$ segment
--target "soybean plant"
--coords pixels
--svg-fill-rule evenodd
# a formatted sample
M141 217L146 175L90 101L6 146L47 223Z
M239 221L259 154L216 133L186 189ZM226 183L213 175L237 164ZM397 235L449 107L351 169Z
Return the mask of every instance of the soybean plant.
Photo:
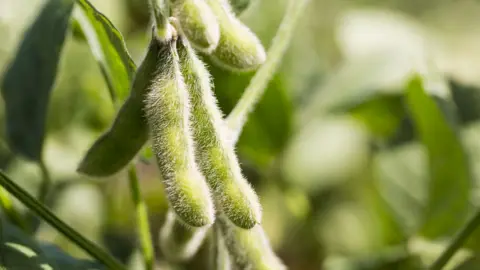
M174 262L189 260L196 252L208 234L212 246L211 250L213 257L211 269L286 269L281 261L275 256L261 227L262 212L258 197L242 173L233 143L229 138L230 130L217 104L209 71L196 52L202 53L211 58L213 62L226 69L239 72L255 70L267 60L265 51L257 36L235 16L249 5L249 1L235 0L169 0L170 5L158 6L157 2L152 0L153 29L150 45L144 60L138 70L131 88L130 96L120 110L111 128L95 142L79 166L79 171L92 176L107 176L119 171L129 163L149 138L151 142L170 207L166 220L159 234L160 247L167 260ZM214 230L208 230L214 222ZM163 14L172 14L169 19Z
M79 173L95 177L106 177L121 171L131 163L146 142L150 141L169 206L167 217L159 233L160 247L168 262L174 263L192 258L206 238L212 245L211 252L214 258L209 269L225 270L230 269L281 270L286 269L270 246L262 227L262 211L257 194L242 173L231 134L239 135L247 115L258 101L287 47L296 21L308 0L291 0L292 6L284 21L288 27L282 25L267 59L265 49L255 34L235 16L249 5L250 0L148 0L153 23L148 50L130 85L122 85L121 89L130 88L129 96L119 108L111 126L90 146L77 169ZM59 50L44 50L38 37L53 25L60 25L48 43L48 48L62 48L73 4L78 4L82 10L81 22L77 21L102 68L108 82L118 74L128 82L133 75L134 66L120 33L106 17L95 9L87 0L50 0L26 37L19 53L32 53L33 57L23 58L14 63L4 83L10 91L4 95L8 108L23 109L16 103L19 96L32 103L31 95L13 95L13 90L31 93L33 82L37 82L44 92L50 92L57 65L44 60L49 57L57 62ZM242 72L253 71L260 67L244 95L228 118L224 119L212 90L213 86L209 71L197 53L212 59L214 63L230 71ZM0 185L83 249L111 269L125 269L121 264L58 219L47 209L0 172ZM146 208L141 196L135 166L130 164L128 173L136 209L146 270L154 268L154 260ZM24 150L32 146L32 141L20 139L10 143L11 148L40 163L43 126L33 126L41 136L33 152ZM50 74L49 78L35 78L22 88L15 87L19 81L16 76L22 66L32 67L39 64ZM33 111L43 117L48 99L44 97L35 100ZM46 167L41 166L45 175L46 183L50 183ZM0 192L0 203L5 202L5 192ZM27 108L25 115L32 116L32 108ZM112 94L115 87L108 83ZM28 127L21 124L22 131Z

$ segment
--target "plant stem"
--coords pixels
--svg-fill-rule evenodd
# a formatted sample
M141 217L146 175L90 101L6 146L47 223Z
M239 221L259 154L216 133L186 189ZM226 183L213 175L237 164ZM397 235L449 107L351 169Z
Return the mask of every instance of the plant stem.
M164 0L149 0L150 11L151 11L153 21L157 30L158 35L163 38L166 37L168 38L170 33L168 33L169 28L168 27L168 16L169 14L168 9L169 9L168 5L168 1Z
M152 243L148 217L148 213L146 204L142 198L140 187L138 182L139 180L137 176L135 165L131 164L128 170L128 175L130 186L130 190L135 207L136 211L137 226L142 252L144 260L145 270L154 270L154 260L153 247Z
M39 164L42 176L42 181L39 190L38 200L42 203L45 203L46 200L52 183L51 177L47 167L44 161L40 161Z
M0 186L2 186L11 194L32 211L46 221L50 225L82 249L107 267L107 269L114 270L127 270L124 266L114 258L96 245L81 235L61 220L40 202L33 197L16 184L2 171L0 171Z
M232 132L231 138L235 143L247 119L248 115L254 108L262 96L268 84L277 70L285 53L288 48L298 20L300 16L303 12L309 0L290 0L288 7L287 5L286 13L272 42L273 45L268 49L266 61L255 74L239 101L226 119L227 125Z
M15 208L9 194L4 188L0 186L0 207L1 205L3 211L14 224L25 231L29 231L27 225L25 221Z
M480 225L480 210L478 210L473 217L457 235L443 252L432 265L429 269L432 270L441 270L453 256L463 245L464 243L473 233Z

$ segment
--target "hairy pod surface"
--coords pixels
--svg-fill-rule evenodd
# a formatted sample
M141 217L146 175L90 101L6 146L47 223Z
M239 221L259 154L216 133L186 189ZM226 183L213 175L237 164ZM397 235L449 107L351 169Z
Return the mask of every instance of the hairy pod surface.
M220 31L218 22L211 9L204 0L172 0L172 11L173 15L179 22L181 30L183 33L197 50L207 53L209 53L217 47L220 37Z
M78 172L91 176L98 177L102 177L109 176L119 171L127 165L136 155L148 139L148 126L144 115L143 106L143 101L156 72L157 66L157 55L164 53L162 49L165 45L152 38L147 53L142 63L137 70L136 74L132 83L130 94L118 112L116 117L110 129L97 139L87 152L77 169Z
M250 71L255 69L266 61L266 56L265 49L255 34L239 20L235 17L227 0L206 0L217 18L220 28L220 39L216 49L212 52L211 57L216 63L225 68L236 71Z
M184 223L176 217L176 214L171 210L169 210L164 224L160 231L159 239L162 252L169 261L176 262L180 262L188 260L196 254L202 243L208 231L207 227L200 228L192 227Z
M272 249L264 231L260 225L257 225L253 228L248 230L240 228L231 223L224 216L219 216L216 223L222 232L225 244L226 247L231 256L232 263L236 269L273 270L286 270L287 268L275 254Z
M193 139L189 127L189 100L187 90L182 77L176 52L176 41L172 41L165 53L161 53L157 59L158 71L153 80L151 88L145 101L145 109L151 135L152 147L156 157L158 167L164 182L167 197L175 213L186 223L195 227L210 226L214 220L214 209L212 199L205 179L199 170L195 160Z
M258 198L253 189L243 175L233 147L227 139L223 123L222 115L212 91L209 72L190 46L185 38L178 41L177 46L182 72L190 98L191 108L191 126L196 148L196 157L197 163L211 189L218 205L229 219L238 226L247 229L253 227L261 222L261 208Z

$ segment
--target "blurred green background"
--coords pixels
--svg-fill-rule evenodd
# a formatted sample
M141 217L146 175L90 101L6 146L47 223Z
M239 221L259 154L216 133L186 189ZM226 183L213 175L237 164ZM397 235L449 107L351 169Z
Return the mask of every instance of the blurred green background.
M464 223L462 213L445 212L441 218L428 223L427 211L432 178L446 173L443 189L453 196L439 196L440 200L466 200L474 208L480 200L480 0L311 0L297 28L280 70L270 84L264 97L249 119L237 146L244 173L260 195L264 211L263 226L276 252L291 270L326 269L422 269L438 256L459 226L444 235L434 230L450 223ZM106 248L133 269L141 269L139 246L136 236L134 213L125 172L106 179L88 179L75 173L76 166L90 145L109 125L115 114L105 82L88 46L80 35L70 34L67 39L49 109L44 157L55 183L54 191L48 203L60 217L88 238ZM438 100L451 100L446 120L453 119L455 138L459 138L461 150L455 149L431 117L421 128L415 122L415 115L402 93L413 69L426 67L435 71L427 86ZM149 39L148 15L144 0L90 0L98 9L108 16L125 37L129 51L137 64L142 60ZM23 33L38 13L45 0L0 0L0 75L14 56ZM268 49L285 10L288 0L252 0L252 4L240 17L259 37ZM148 203L154 243L165 217L167 206L155 165L140 161L137 165L144 195ZM234 74L210 65L218 100L225 114L231 110L247 85L252 74ZM0 145L0 164L12 178L30 192L36 192L42 174L36 165L11 155L3 138ZM480 269L476 254L480 249L480 232L471 238L464 250L456 255L449 269ZM43 222L36 236L40 240L54 243L76 257L89 257ZM159 269L207 269L203 248L192 262L182 265L166 265L158 249ZM468 166L468 179L474 179L468 192L463 192L457 171ZM457 150L468 154L459 166L454 159ZM432 155L445 157L443 164L428 162ZM0 114L0 130L4 138L3 99Z

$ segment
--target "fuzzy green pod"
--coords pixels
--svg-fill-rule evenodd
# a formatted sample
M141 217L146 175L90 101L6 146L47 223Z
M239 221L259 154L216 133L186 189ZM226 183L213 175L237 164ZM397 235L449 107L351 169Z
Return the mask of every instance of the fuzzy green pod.
M78 172L91 176L98 177L106 177L118 172L128 164L136 155L148 139L148 128L143 109L143 101L157 69L157 55L165 52L161 48L166 46L156 39L152 39L145 57L142 63L137 70L136 74L131 87L130 95L119 110L115 119L109 130L99 137L89 149L77 169Z
M152 148L155 155L158 167L161 174L170 206L185 223L195 227L210 226L214 221L214 211L213 202L206 182L195 161L194 146L192 137L189 127L189 102L187 90L181 73L175 46L176 41L168 46L167 53L159 53L158 64L158 71L152 81L152 85L145 101L145 109L152 141Z
M210 8L204 0L172 0L172 11L173 15L178 21L182 32L189 40L196 49L205 53L209 53L215 49L220 39L220 31L218 21Z
M232 263L236 269L274 270L286 270L286 267L276 255L272 249L264 231L260 225L256 225L254 228L247 230L240 228L229 222L225 217L220 215L217 219L217 223L223 235L226 248L231 255Z
M184 223L176 217L175 213L170 209L167 214L166 220L160 231L159 238L161 251L168 261L175 262L180 262L188 260L196 254L207 234L208 230L206 227L200 228L192 227Z
M242 228L251 228L261 222L261 208L258 198L253 189L243 175L233 147L228 140L221 113L211 88L210 76L209 72L190 46L184 37L177 43L177 48L183 76L189 93L191 106L191 126L196 147L196 159L199 167L206 179L220 208L231 221Z
M250 71L255 69L265 62L266 58L266 51L256 35L251 30L235 17L227 0L206 0L218 20L220 28L220 39L216 48L211 55L212 60L221 66L228 69L236 71Z

